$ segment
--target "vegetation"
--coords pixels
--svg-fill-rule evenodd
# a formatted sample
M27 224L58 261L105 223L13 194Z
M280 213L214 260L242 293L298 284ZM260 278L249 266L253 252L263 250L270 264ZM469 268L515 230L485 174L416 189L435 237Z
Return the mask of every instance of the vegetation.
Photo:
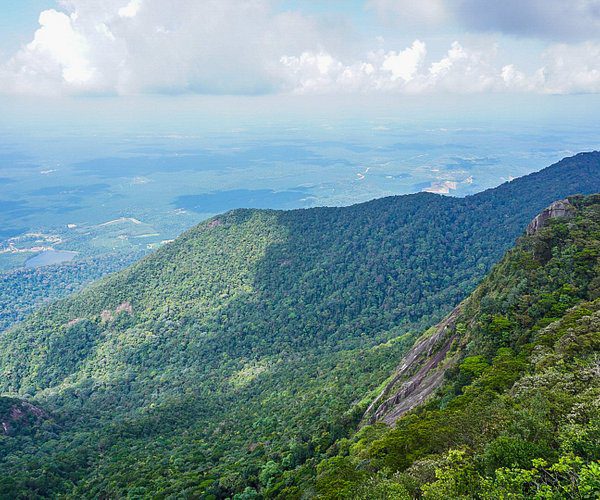
M0 274L0 332L25 318L30 313L37 308L49 302L66 296L107 274L122 269L141 256L141 252L128 254L121 253L104 255L62 264L58 264L35 268L21 268Z
M446 373L446 382L438 393L425 405L402 417L393 429L381 424L365 426L350 439L339 440L329 451L329 457L316 464L307 462L301 469L282 475L277 487L266 494L290 499L310 490L317 498L485 498L597 498L600 486L600 396L600 196L572 199L580 209L575 220L556 220L536 236L523 238L515 249L509 252L465 303L456 327L463 332L455 347L461 354L461 362Z
M512 383L526 374L535 327L546 333L549 322L583 301L591 301L597 253L596 229L579 237L585 244L581 251L569 225L555 226L544 244L552 250L573 241L558 261L539 262L534 251L539 238L528 239L500 266L513 265L515 284L504 298L501 271L495 271L476 293L462 321L477 319L482 325L469 330L468 356L455 378L449 378L445 393L421 411L433 413L408 417L394 430L371 425L350 437L369 403L419 331L437 321L470 292L539 209L570 193L600 190L599 154L571 158L539 173L463 200L427 194L388 198L346 208L326 208L285 212L241 209L207 221L126 270L105 279L72 297L49 305L0 335L0 393L27 399L51 414L53 425L39 425L29 432L0 440L0 496L31 498L62 495L68 497L229 497L321 495L396 495L452 486L437 482L397 479L420 460L431 461L422 470L451 474L453 465L487 481L475 454L479 444L467 440L456 452L446 453L459 439L451 428L464 429L474 441L485 427L467 427L464 419L492 413ZM523 312L510 301L537 290L540 294L532 324L520 322ZM598 224L589 207L583 208L576 227ZM569 465L578 474L591 463L589 456L577 455L583 462ZM554 454L535 454L546 461L547 471L558 463ZM519 272L530 269L540 281L527 282ZM400 430L423 421L418 433ZM523 265L514 265L513 255L523 254ZM456 412L456 420L447 420L449 408ZM430 444L429 436L442 435Z

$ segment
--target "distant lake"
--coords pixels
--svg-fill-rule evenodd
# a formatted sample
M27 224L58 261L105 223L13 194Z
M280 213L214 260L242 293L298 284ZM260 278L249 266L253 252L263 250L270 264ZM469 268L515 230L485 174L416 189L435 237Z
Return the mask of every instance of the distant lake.
M57 250L47 250L30 258L25 262L25 266L30 268L62 263L65 262L70 261L76 256L78 252Z

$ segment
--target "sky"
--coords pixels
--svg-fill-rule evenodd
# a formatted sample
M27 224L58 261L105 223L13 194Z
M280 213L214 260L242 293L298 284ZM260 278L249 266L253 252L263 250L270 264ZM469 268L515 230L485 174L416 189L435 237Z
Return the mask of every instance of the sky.
M342 111L349 107L403 109L405 103L420 103L417 112L464 102L465 106L490 99L496 113L508 106L515 118L540 111L539 101L549 108L563 109L570 96L584 113L597 104L600 91L600 0L358 0L19 0L0 0L0 103L6 111L2 124L28 118L67 120L83 108L101 115L106 108L127 121L125 109L168 108L167 115L194 103L209 109L223 109L225 115L232 113L227 103L236 102L250 113L292 113L304 107L317 113L323 103Z
M488 92L526 92L550 94L596 93L600 91L600 0L503 0L419 0L318 1L220 0L24 0L17 2L2 0L1 43L3 58L0 68L0 90L5 94L57 95L214 94L336 93L341 92L381 93Z

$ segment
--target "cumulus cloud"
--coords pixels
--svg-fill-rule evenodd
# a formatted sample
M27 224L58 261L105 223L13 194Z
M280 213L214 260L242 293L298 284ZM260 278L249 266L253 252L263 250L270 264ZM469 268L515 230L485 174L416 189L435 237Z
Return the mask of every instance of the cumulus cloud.
M323 52L318 53L304 52L299 56L285 56L280 61L287 70L288 87L297 93L303 93L353 91L367 92L376 91L412 93L422 93L439 91L463 93L491 91L510 91L537 90L531 78L526 76L511 65L495 65L495 51L493 46L482 50L467 49L457 41L453 42L444 56L427 64L425 60L427 50L425 42L415 40L410 47L400 51L376 51L368 53L365 59L346 64ZM539 72L535 76L539 87L546 82L540 80Z
M426 44L416 39L411 46L397 53L393 51L386 55L381 66L384 71L389 71L391 75L391 80L394 81L401 79L406 82L411 80L414 76L422 63L426 55Z
M207 0L200 2L193 0L64 0L60 10L49 9L40 14L40 26L31 42L0 67L0 84L4 90L28 92L105 92L123 94L142 92L259 93L272 91L279 85L277 72L281 55L318 47L319 31L314 21L298 13L275 11L269 0Z
M25 91L32 91L38 88L43 91L50 82L46 79L46 75L55 75L54 80L62 80L66 85L77 87L86 84L94 77L95 69L89 62L88 55L90 48L85 37L76 31L73 26L73 17L54 10L48 10L41 13L39 17L40 28L36 32L33 40L22 49L5 67L1 75L14 90L21 89Z
M120 17L131 18L136 16L140 9L142 4L142 0L131 0L127 5L123 7L118 10L118 14Z
M423 41L415 40L411 46L398 52L381 50L369 53L364 60L345 63L324 52L317 53L304 52L299 56L285 56L280 61L287 70L288 85L295 93L360 92L382 91L387 92L416 93L440 92L461 93L494 92L533 92L547 94L589 93L600 92L600 44L589 42L576 45L559 44L550 46L541 56L542 65L534 71L526 73L513 64L502 64L497 59L497 48L494 43L481 48L468 48L455 40L442 58L426 62L427 47Z
M406 47L390 47L380 38L374 50L343 43L343 38L322 27L317 20L297 12L280 11L270 0L62 0L60 8L43 11L32 40L8 60L0 64L0 93L66 94L81 93L120 94L157 93L248 94L265 93L390 92L413 93L440 92L528 92L549 93L600 92L600 41L549 44L540 56L537 68L525 71L513 62L499 57L497 42L488 40L477 44L453 41L442 55L429 52L426 40L419 38ZM422 24L431 26L455 17L481 29L519 29L499 12L513 1L489 2L489 15L498 22L487 21L473 9L471 21L462 11L471 0L370 0L369 5L382 13L391 12L409 19L423 19ZM600 0L573 0L572 7L576 12L589 14L583 32L596 22L593 8ZM565 12L554 0L544 0L552 17ZM520 10L531 17L539 0L532 0Z
M573 45L560 44L552 46L546 50L543 56L545 63L543 67L539 69L534 78L535 85L546 92L559 94L600 92L600 43L585 42L581 44Z

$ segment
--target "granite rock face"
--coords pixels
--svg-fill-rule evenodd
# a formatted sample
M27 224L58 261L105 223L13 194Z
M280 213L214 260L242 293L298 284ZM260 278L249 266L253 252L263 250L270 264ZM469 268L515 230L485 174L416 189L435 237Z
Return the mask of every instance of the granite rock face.
M555 218L573 217L575 209L568 199L556 201L553 203L534 218L528 226L525 233L530 236L535 234L546 225L549 220Z
M440 323L419 339L403 358L402 362L389 382L371 404L363 416L363 423L371 423L380 422L392 425L404 414L423 403L432 396L443 383L445 372L457 364L461 356L461 350L465 341L456 329L456 321L462 309L460 304ZM556 218L569 218L575 215L576 207L567 199L554 202L533 219L526 229L527 236L534 235L547 225L549 220Z
M446 370L455 364L458 356L449 354L458 336L456 329L456 319L462 310L459 305L441 322L432 329L429 334L420 338L404 357L394 376L369 407L365 413L362 421L370 423L381 422L392 425L405 413L425 402L442 384Z

